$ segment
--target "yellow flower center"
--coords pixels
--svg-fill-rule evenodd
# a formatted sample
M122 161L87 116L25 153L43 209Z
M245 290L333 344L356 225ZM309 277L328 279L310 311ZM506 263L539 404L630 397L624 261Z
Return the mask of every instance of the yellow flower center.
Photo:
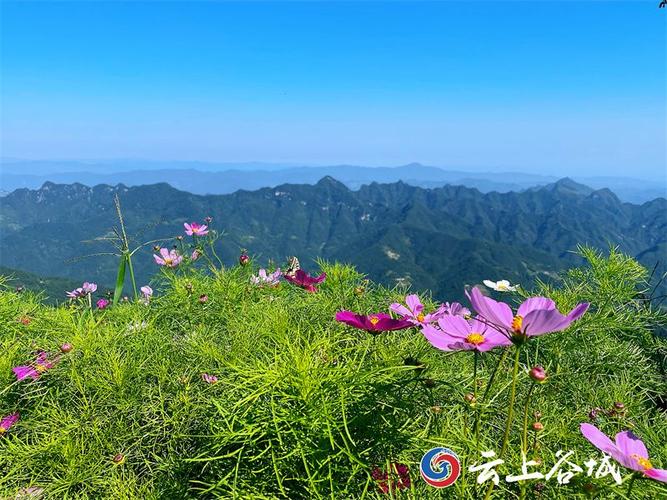
M168 258L164 258L165 265L170 266L171 266L172 262L173 262L172 259Z
M473 332L466 337L466 342L467 342L474 345L479 345L485 342L485 338L482 334Z
M513 318L512 323L512 329L517 333L521 333L522 329L522 327L523 317L518 315Z
M39 373L44 373L46 370L47 372L48 367L42 364L39 364L39 363L35 365L35 370Z
M420 314L422 313L418 314L416 318L419 322L423 322L425 319L425 318L424 314Z
M6 432L8 430L5 427L1 426L0 427L0 434L2 434Z
M371 324L375 326L380 320L377 316L372 316L369 321L370 321Z
M646 470L651 469L653 469L653 466L651 462L646 458L640 456L636 454L632 454L631 457L634 458L637 463Z
M497 290L500 291L504 291L508 290L508 286L503 283L499 283L501 284L497 284Z

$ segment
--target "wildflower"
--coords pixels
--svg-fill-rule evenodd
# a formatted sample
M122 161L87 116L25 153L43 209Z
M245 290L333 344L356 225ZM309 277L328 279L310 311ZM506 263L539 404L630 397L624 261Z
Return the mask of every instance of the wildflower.
M530 337L537 336L566 329L571 323L579 319L589 307L589 303L580 303L566 315L559 312L553 300L543 297L531 297L524 301L519 307L515 316L507 304L486 297L475 287L468 296L474 308L478 314L497 328L504 330L516 342L521 342Z
M73 299L81 298L93 293L97 290L97 284L94 283L84 282L82 286L75 289L71 291L66 292L67 297Z
M254 285L261 286L266 285L271 286L275 286L279 284L282 273L279 267L274 273L268 274L265 269L260 269L257 276L251 276L250 280Z
M473 405L476 403L476 398L474 394L472 393L467 393L464 397L465 401L470 404Z
M390 310L400 315L405 319L416 325L422 325L432 323L445 313L440 309L431 314L423 314L424 306L416 294L407 295L405 300L407 307L398 303L394 303L390 305Z
M202 254L202 252L200 250L196 249L192 252L191 256L191 260L194 261L196 261Z
M113 463L117 465L120 465L125 462L125 458L127 458L121 453L115 454L112 458Z
M189 224L184 222L185 231L188 236L204 236L208 234L208 225L200 225L195 222Z
M96 303L97 307L102 310L106 308L110 303L110 301L104 298L100 298Z
M239 264L242 266L247 266L250 262L250 258L247 254L245 250L243 250L239 257Z
M532 429L537 432L541 431L544 429L544 425L540 422L533 422L532 425Z
M371 473L372 478L377 482L380 490L386 495L398 490L409 489L411 485L411 481L408 466L401 463L394 462L390 464L391 474L382 470L378 467L374 468Z
M66 353L67 353L71 352L73 348L72 344L68 343L63 343L60 347L61 352Z
M201 304L206 303L208 300L208 296L205 294L201 294L198 300Z
M209 384L214 384L218 382L218 377L214 375L210 375L202 372L201 376L203 381Z
M18 381L28 378L31 378L36 381L41 375L56 364L57 359L49 360L48 358L48 354L44 352L40 352L34 363L31 365L24 365L15 367L12 369Z
M142 296L139 300L142 304L147 305L149 304L150 300L153 295L153 290L150 286L146 285L140 288L141 294L142 292Z
M511 345L511 341L501 332L485 323L476 319L467 320L460 316L446 315L438 319L438 327L427 325L423 327L422 332L426 339L435 347L444 351L467 350L475 350L479 352L485 352L496 347Z
M326 279L326 273L323 273L316 277L311 276L302 270L300 269L295 272L293 276L286 274L284 275L285 279L293 284L301 287L305 289L310 292L316 292L317 288L313 285L321 283Z
M539 383L543 383L546 380L547 376L545 371L543 367L538 365L533 367L529 370L528 375L534 380Z
M28 316L22 316L19 320L23 325L28 326L31 322L31 318Z
M213 218L211 216L207 216L206 218L205 216L204 222L205 220L206 224L210 224L212 222Z
M496 291L505 292L512 291L516 291L518 287L517 285L511 285L508 280L501 280L496 282L489 280L484 280L483 283L486 287L490 288Z
M19 413L13 413L0 419L0 436L4 435L19 419Z
M610 456L621 465L632 470L643 473L647 477L663 482L667 483L667 470L654 468L650 461L647 449L642 441L633 432L628 430L616 434L615 439L615 443L607 436L600 431L597 427L587 423L582 423L579 428L584 437L596 447L604 453Z
M335 317L336 321L342 322L356 328L375 333L398 330L408 328L413 326L413 322L403 319L395 319L385 313L378 313L367 315L363 315L348 311L339 311Z
M19 489L14 497L11 497L15 500L30 499L36 499L41 498L44 494L44 489L40 487L34 486L26 487Z
M184 258L174 249L170 250L166 248L160 248L159 252L161 252L159 256L155 254L153 255L156 263L161 266L164 266L174 268L178 266Z
M461 304L457 302L452 302L451 304L448 302L444 302L440 307L436 313L440 315L448 314L456 316L470 317L471 313L469 309L465 307Z

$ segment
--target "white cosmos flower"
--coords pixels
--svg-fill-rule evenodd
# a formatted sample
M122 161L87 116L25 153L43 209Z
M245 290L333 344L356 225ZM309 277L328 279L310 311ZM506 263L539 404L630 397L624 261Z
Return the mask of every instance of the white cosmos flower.
M502 292L513 291L517 290L518 285L511 285L508 280L502 280L495 282L488 280L484 280L483 282L485 286L494 290Z

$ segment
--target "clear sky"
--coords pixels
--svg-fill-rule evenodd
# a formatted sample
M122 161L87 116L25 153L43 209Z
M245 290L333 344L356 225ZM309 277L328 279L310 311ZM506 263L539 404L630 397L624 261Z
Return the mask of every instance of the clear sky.
M658 0L626 2L532 1L516 2L268 2L2 2L2 156L45 159L82 158L138 158L168 160L257 161L329 164L397 165L415 161L451 168L511 169L553 174L657 176L666 169L666 9L657 9Z

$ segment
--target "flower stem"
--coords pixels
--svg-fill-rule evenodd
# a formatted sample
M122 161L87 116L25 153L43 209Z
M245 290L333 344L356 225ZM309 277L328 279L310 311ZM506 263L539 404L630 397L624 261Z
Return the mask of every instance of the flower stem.
M516 393L516 384L518 376L518 372L520 352L520 348L517 344L515 348L514 366L513 367L511 391L506 424L501 450L497 458L501 458L506 450L508 444L511 425L513 417L514 405ZM491 482L485 495L485 500L490 500L495 484Z
M483 395L482 400L486 401L486 399L491 388L494 380L499 368L504 362L507 356L508 349L504 349L502 354L498 362L494 368L486 387Z
M518 375L520 348L518 345L515 349L515 354L513 371L512 376L512 381L509 404L506 426L503 438L503 441L499 458L503 456L508 444L511 425L513 417L516 392L516 386Z
M479 451L479 432L480 416L479 407L476 400L477 394L477 378L478 362L479 352L476 350L474 350L474 359L473 382L473 396L475 419L474 427L475 441L476 451Z
M527 454L528 446L527 431L528 433L528 415L531 396L535 385L533 382L530 387L526 397L524 408L523 429L522 445L524 454Z

